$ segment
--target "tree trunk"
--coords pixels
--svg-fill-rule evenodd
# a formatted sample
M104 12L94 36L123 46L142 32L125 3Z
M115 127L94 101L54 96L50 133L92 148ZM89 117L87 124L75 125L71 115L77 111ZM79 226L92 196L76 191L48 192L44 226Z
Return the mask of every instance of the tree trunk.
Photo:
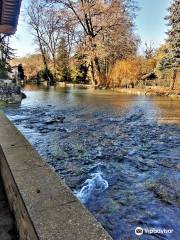
M97 84L97 83L95 75L94 63L92 59L91 61L91 66L90 64L91 68L92 82L95 87Z
M44 49L43 48L40 38L38 31L37 33L39 44L40 49L44 65L45 69L45 72L48 79L48 84L52 85L50 84L52 84L52 80L50 76L49 75L49 71L47 62Z
M96 85L98 85L99 87L100 83L101 71L99 63L99 61L98 57L95 57L94 59L95 71L95 75Z
M174 90L175 86L176 74L176 70L174 70L171 84L170 89L173 90Z
M97 72L100 73L101 72L99 63L99 59L96 57L95 56L94 60Z
M56 81L56 59L54 55L53 56L53 62L54 74L54 78Z
M93 55L92 54L91 63L91 71L93 83L94 86L98 86L100 82L99 79L100 81L100 71L101 73L100 69L99 60L97 56L96 55L96 44L94 42L94 36L93 38L92 34L93 33L89 34L89 39Z

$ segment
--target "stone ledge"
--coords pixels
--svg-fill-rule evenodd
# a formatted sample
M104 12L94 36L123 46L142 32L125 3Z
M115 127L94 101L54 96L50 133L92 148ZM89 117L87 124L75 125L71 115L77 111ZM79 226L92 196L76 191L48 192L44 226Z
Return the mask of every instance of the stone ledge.
M0 112L0 165L1 173L11 209L14 213L21 240L94 240L110 240L111 238L103 228L73 194L72 192L41 158L39 155L12 123L8 120L4 114Z

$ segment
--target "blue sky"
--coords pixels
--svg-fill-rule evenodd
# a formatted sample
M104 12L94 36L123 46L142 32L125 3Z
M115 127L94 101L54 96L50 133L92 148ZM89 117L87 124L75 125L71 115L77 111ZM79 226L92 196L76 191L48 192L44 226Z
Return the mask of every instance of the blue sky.
M136 30L140 37L142 42L141 45L141 49L142 51L145 42L150 42L150 41L154 42L155 47L157 47L162 43L163 43L166 37L165 31L166 32L167 31L166 20L165 22L164 18L168 13L167 8L171 5L172 1L173 0L137 0L138 3L140 8L136 21L136 26L137 30Z
M163 43L166 36L165 33L167 31L167 27L164 18L167 14L167 8L171 5L172 0L136 0L140 8L138 15L136 19L136 33L140 36L141 40L140 52L143 52L144 43L150 41L154 42L154 46L157 47L162 43ZM16 35L11 40L13 49L17 49L17 56L23 56L32 53L36 50L31 32L29 28L26 24L24 15L25 9L24 11L24 6L29 0L24 0L22 6L20 18L18 27Z

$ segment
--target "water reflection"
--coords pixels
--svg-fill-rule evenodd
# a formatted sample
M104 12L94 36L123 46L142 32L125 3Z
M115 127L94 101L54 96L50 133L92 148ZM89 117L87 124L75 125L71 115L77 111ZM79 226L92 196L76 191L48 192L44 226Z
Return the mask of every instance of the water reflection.
M161 123L168 124L175 124L180 125L180 100L173 100L167 97L163 97L165 98L155 98L153 102L155 106L159 109L161 113L160 114L158 117L158 121Z

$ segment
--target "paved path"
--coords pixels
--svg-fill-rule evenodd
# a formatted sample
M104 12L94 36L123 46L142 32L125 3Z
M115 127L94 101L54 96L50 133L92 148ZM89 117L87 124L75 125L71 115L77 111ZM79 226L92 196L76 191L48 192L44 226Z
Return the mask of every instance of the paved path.
M3 187L1 177L0 178L0 240L17 240L19 239L16 231L15 224L14 220L10 212L8 204Z

